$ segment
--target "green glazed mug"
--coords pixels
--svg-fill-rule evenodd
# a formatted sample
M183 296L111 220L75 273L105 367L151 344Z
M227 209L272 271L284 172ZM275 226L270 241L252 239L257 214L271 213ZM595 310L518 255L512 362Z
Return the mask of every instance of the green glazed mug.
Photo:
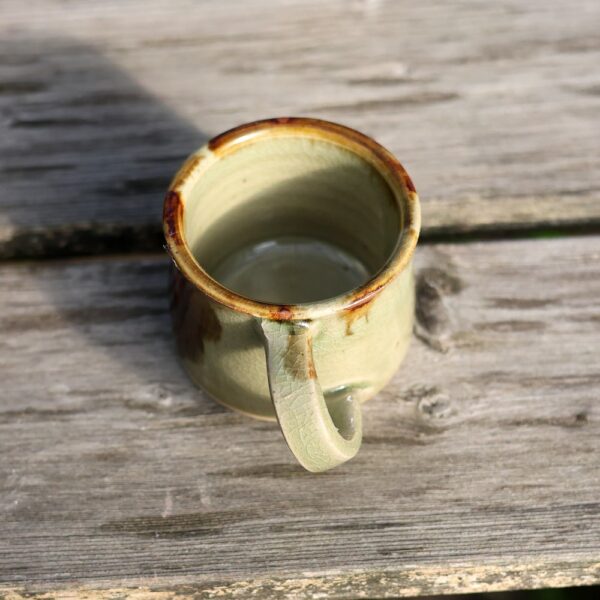
M164 230L168 250L176 266L171 288L171 311L178 352L189 377L217 401L253 417L278 421L291 452L308 471L325 471L355 456L362 439L361 403L374 396L390 379L403 359L411 337L414 311L414 287L411 264L420 229L419 199L405 169L388 151L365 135L341 125L309 118L276 118L243 125L219 135L188 158L171 183L164 205Z

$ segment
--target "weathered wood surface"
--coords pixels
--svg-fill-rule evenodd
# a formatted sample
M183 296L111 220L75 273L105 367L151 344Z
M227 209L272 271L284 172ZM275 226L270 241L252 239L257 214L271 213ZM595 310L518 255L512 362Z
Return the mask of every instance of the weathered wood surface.
M442 2L327 1L247 2L241 0L191 2L105 1L98 3L3 0L0 11L0 257L160 247L159 218L163 190L181 159L209 136L244 121L276 115L310 115L341 121L371 134L397 154L411 172L423 199L424 234L550 226L597 227L600 222L600 3L596 0L578 0L567 3L551 0L446 3Z
M355 461L316 477L296 465L276 427L226 411L191 386L176 362L172 348L165 293L167 264L163 256L5 264L0 267L0 583L17 598L28 591L81 598L120 598L128 587L132 598L212 597L325 598L378 597L598 583L600 579L600 371L600 238L578 237L564 239L428 246L418 249L419 327L407 361L387 389L364 407L364 445Z

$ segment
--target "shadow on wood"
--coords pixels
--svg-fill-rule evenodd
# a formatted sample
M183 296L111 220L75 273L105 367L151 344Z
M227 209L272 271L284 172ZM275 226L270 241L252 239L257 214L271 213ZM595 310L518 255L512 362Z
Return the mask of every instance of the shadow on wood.
M0 103L8 131L0 137L0 145L5 161L0 164L3 192L0 210L17 232L12 239L0 246L0 258L125 252L162 249L163 239L160 225L164 193L173 174L187 155L206 141L206 135L146 92L136 81L90 45L72 39L19 36L0 41ZM47 307L37 318L13 319L5 333L18 336L30 331L77 331L106 358L106 378L118 376L115 369L137 374L142 387L158 386L163 392L149 395L158 402L172 392L162 373L176 372L176 393L194 395L199 401L198 413L223 410L194 389L181 375L174 354L168 313L167 272L168 257L162 262L141 260L118 275L108 263L90 277L81 277L76 262L65 266L69 282L59 280L50 268L49 273L32 268L32 281L46 299ZM129 352L132 342L147 337L146 353L163 356L161 369ZM140 409L160 410L159 404L153 407L136 391L124 391L115 401ZM41 196L30 197L30 180L44 181ZM122 323L134 320L136 333L123 329ZM114 210L116 199L119 203L118 215L107 219L106 213ZM52 385L61 387L61 373L57 373ZM147 216L147 224L140 226L139 212ZM66 352L59 344L51 352ZM126 219L138 213L132 225ZM109 322L122 325L105 328Z

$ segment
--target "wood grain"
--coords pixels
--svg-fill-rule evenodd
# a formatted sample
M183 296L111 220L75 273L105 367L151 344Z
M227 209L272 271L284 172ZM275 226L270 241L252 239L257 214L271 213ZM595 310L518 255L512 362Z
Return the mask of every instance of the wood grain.
M597 227L600 223L600 46L600 4L595 0L576 0L567 4L554 0L442 3L429 0L418 2L288 0L274 5L265 1L106 1L101 4L5 0L0 8L0 257L34 256L157 248L162 244L158 225L163 191L181 159L210 136L245 121L277 115L310 115L340 121L372 135L397 154L412 174L423 199L424 236L462 232L551 227Z
M131 598L359 598L598 583L600 579L600 431L598 354L600 349L600 238L575 237L562 239L426 246L418 251L419 325L407 360L391 384L364 408L364 446L355 460L318 477L296 465L275 425L254 421L221 408L190 385L174 358L166 305L166 260L157 256L9 264L0 267L0 514L0 581L7 599L34 593L42 597Z

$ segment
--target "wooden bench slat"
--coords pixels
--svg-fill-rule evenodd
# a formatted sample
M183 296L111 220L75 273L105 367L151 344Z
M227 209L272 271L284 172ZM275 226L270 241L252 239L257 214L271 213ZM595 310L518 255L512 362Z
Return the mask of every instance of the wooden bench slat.
M558 239L427 246L418 251L419 323L409 356L391 384L364 408L364 445L355 461L316 477L296 465L275 425L252 420L221 408L190 384L174 358L165 293L168 262L162 256L6 264L0 267L0 585L21 594L58 589L79 598L117 597L128 586L133 598L209 597L381 597L529 587L590 584L600 582L599 458L600 240L597 236Z
M576 0L567 6L555 0L442 3L431 0L409 5L398 2L285 2L274 10L271 2L127 2L108 0L99 6L48 1L3 3L0 20L0 204L0 257L160 248L159 223L163 191L181 160L210 136L245 121L277 115L311 115L340 121L369 133L397 154L412 174L423 199L424 235L472 231L551 227L596 227L600 222L600 90L598 82L600 4L594 0Z

